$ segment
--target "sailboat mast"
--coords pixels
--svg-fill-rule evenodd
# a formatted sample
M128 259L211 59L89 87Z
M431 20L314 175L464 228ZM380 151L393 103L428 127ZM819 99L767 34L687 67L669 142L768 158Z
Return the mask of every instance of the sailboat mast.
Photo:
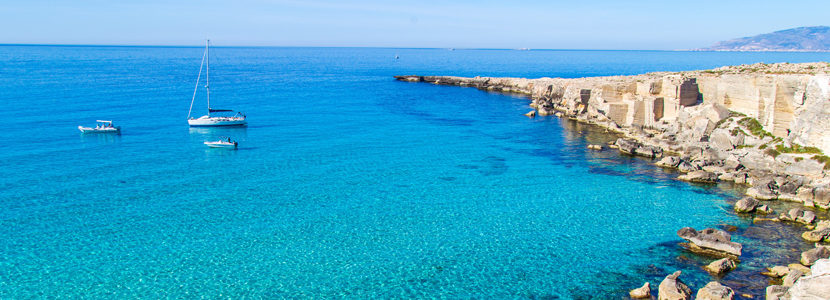
M201 73L205 63L205 59L206 53L203 53L203 56L200 65L199 71L194 89L193 95L188 113L188 117L186 118L190 119L192 111L194 101L197 94L198 88L198 87L200 80Z
M208 116L210 116L210 100L209 79L209 40L210 39L206 40L206 59L207 57L206 64L206 82L207 100L208 112Z

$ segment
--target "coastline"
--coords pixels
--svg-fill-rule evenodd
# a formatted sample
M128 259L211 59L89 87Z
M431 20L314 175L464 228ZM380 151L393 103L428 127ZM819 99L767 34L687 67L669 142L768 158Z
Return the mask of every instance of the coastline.
M737 214L752 219L752 226L760 228L771 222L794 228L797 233L789 238L809 249L800 254L802 259L785 266L767 265L770 286L766 290L767 296L782 296L800 292L796 289L788 291L798 279L810 274L809 266L829 254L819 243L830 242L830 223L827 212L830 207L830 162L825 154L830 152L830 124L825 124L823 118L830 109L825 103L830 97L830 63L786 64L788 63L733 66L701 71L651 73L640 75L577 78L573 79L545 78L540 79L437 76L394 76L399 81L470 87L497 92L522 94L530 97L533 110L527 113L528 117L551 115L598 127L622 135L615 142L604 145L591 145L592 149L615 148L622 154L640 156L661 167L676 171L680 180L702 184L730 183L746 187L746 198L734 200ZM725 240L714 238L719 244L701 249L717 256L724 251L710 251L729 241L730 235L719 228L713 232L726 236ZM691 253L699 242L678 232L679 240L688 239ZM740 270L740 244L731 258ZM817 253L816 259L805 261L802 257ZM664 282L676 282L669 273ZM647 294L657 294L656 284ZM793 249L775 249L780 253ZM806 247L815 242L815 248ZM759 278L747 278L749 282Z

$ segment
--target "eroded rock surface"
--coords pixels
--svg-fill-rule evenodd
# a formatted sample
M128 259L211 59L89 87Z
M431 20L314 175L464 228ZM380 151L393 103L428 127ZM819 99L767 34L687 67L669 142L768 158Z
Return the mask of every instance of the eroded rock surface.
M742 244L731 241L731 235L722 230L710 228L698 231L690 227L685 227L677 231L678 236L688 241L695 246L705 250L709 250L726 255L741 256Z
M681 271L677 271L665 277L658 287L658 300L686 300L690 299L692 294L691 289L678 278L681 274Z

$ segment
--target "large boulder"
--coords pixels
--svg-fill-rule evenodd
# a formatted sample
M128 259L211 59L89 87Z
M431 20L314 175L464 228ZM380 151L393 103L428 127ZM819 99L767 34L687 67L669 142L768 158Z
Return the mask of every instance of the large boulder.
M722 258L711 263L703 267L705 270L714 275L719 276L736 268L736 262L729 258Z
M677 271L675 272L665 277L665 278L660 284L658 288L658 300L686 300L690 299L692 293L691 289L678 278L682 271Z
M814 264L811 269L811 275L801 277L787 292L784 296L785 299L830 299L830 259L821 259Z
M685 160L681 160L676 166L679 172L686 173L687 173L699 170L698 166L694 165L689 162Z
M806 266L811 266L817 261L821 259L825 259L830 258L830 247L823 246L819 246L801 253L801 263Z
M638 299L651 298L650 282L646 282L645 283L642 287L635 289L634 289L629 292L629 296L634 299Z
M815 212L811 211L805 211L807 210L803 211L801 215L796 218L796 222L802 223L805 224L812 224L816 218Z
M787 180L785 180L780 186L778 190L779 193L784 194L796 194L798 190L803 184L803 178L799 177L798 177Z
M788 291L788 287L786 287L779 285L772 285L767 287L765 291L766 295L765 299L768 300L778 300L782 298L786 293Z
M822 220L817 223L815 229L811 231L803 232L802 236L804 239L810 242L815 242L826 241L830 242L830 220Z
M712 281L698 291L696 299L701 300L732 300L734 297L734 291L730 288L719 283L714 281Z
M815 212L803 210L800 208L794 208L785 213L782 213L779 217L780 220L796 222L804 224L812 224L816 218Z
M675 168L679 165L681 161L678 157L674 156L666 156L661 159L661 160L654 164L658 165L657 166L669 168Z
M827 207L826 206L830 205L830 187L826 186L821 186L823 187L818 187L813 190L813 199L817 205L823 206Z
M763 178L758 180L753 181L752 187L748 189L746 193L748 196L763 200L773 200L777 199L778 195L778 185L774 179L770 178Z
M787 275L790 271L790 270L791 269L786 266L775 266L771 268L767 268L768 272L762 272L762 274L768 276L776 278L780 278Z
M718 176L717 174L701 170L697 170L678 176L678 179L684 181L702 183L716 183L718 180Z
M792 270L786 275L782 278L782 285L787 287L791 286L800 278L805 274L802 271L795 269L793 270Z
M632 155L642 156L647 157L652 159L662 157L662 149L655 146L645 145L633 139L618 138L615 144L620 152Z
M719 149L728 150L732 150L734 147L731 134L728 130L722 128L718 128L713 131L709 138L710 144L714 147Z
M693 252L697 248L703 252L713 252L719 255L726 256L730 255L735 256L741 256L742 244L731 241L731 235L724 231L712 228L708 228L701 231L697 231L690 227L684 227L677 231L678 236L690 242Z
M749 197L745 197L735 203L735 211L741 213L748 213L753 212L757 208L760 203L759 201L753 198Z
M789 165L785 169L785 173L788 174L807 176L821 176L824 166L824 164L814 160L810 159L803 159Z

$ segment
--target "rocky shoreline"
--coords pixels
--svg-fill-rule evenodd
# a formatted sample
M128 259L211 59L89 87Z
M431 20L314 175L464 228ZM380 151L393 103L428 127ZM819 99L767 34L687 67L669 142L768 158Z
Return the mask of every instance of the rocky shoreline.
M816 244L814 248L802 253L800 261L784 266L769 266L766 274L774 284L766 288L766 299L799 299L812 294L830 298L830 247L821 244L830 242L830 220L822 220L830 206L830 158L826 154L830 151L830 63L790 64L789 63L733 66L701 71L652 73L640 75L566 79L545 77L540 79L436 76L395 76L401 81L472 87L490 91L525 94L531 97L529 117L552 115L598 126L623 136L607 146L625 154L651 159L656 165L679 171L678 180L707 184L726 182L747 186L746 197L736 202L735 212L753 217L753 222L787 222L804 229L799 239ZM691 252L724 257L704 267L710 273L721 274L740 267L741 245L731 241L728 233L718 229L696 230L688 227L678 230L678 236L688 241L686 248ZM657 296L661 299L689 299L692 291L679 280L680 272L667 276L659 286ZM697 299L731 299L735 296L731 288L713 281L698 291ZM654 297L647 282L643 287L631 291L630 297ZM786 201L792 203L781 211L774 212L769 201ZM602 150L604 145L590 145L591 150Z

